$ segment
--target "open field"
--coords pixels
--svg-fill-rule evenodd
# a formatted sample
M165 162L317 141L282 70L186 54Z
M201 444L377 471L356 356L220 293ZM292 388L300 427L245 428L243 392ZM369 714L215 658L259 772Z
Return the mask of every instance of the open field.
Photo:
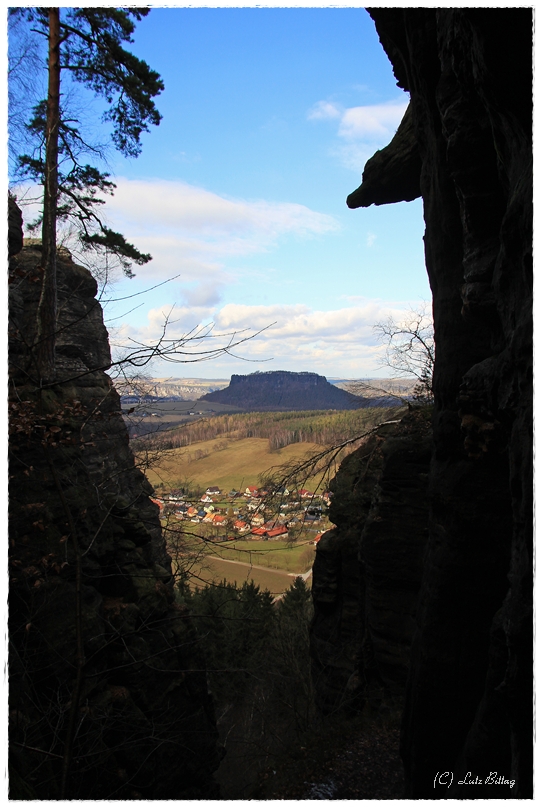
M268 438L248 438L233 440L222 437L196 443L186 448L174 449L165 451L154 467L145 472L149 480L155 487L162 484L167 488L182 487L187 484L204 489L210 486L217 486L227 493L230 489L243 490L249 485L257 485L259 476L274 466L278 466L291 461L297 461L316 451L321 451L322 447L311 443L294 443L276 451L270 451Z
M293 573L305 573L312 565L315 547L306 539L294 544L276 541L268 542L244 541L236 541L212 546L212 557L229 560L283 570Z
M307 584L310 584L310 571L315 555L315 547L310 538L291 545L284 542L258 542L238 540L233 542L201 545L200 540L193 536L185 536L183 554L179 556L180 566L189 571L192 586L202 586L206 582L219 582L224 579L242 584L245 580L252 580L262 588L266 588L274 594L281 594L292 585L297 574L308 575ZM176 566L174 552L170 546L174 566ZM204 557L199 553L204 548Z
M225 579L229 583L236 583L241 586L244 582L252 581L262 589L266 589L276 596L281 594L288 590L295 580L295 576L285 571L271 569L265 570L238 563L228 562L211 557L206 560L204 565L197 565L192 569L193 575L191 585L195 587L202 587L206 584L212 583L217 584ZM310 585L310 577L306 583Z

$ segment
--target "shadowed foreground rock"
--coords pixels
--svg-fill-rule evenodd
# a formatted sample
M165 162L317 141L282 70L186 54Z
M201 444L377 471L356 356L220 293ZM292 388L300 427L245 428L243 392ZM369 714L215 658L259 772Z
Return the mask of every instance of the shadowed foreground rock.
M362 186L347 199L351 208L413 198L415 169L424 206L426 265L432 290L436 346L434 440L429 483L429 535L417 613L402 730L402 748L409 798L532 798L532 161L531 138L532 98L532 14L530 9L371 9L371 14L400 86L412 95L407 118L392 143L366 164ZM441 771L453 772L453 787L434 787L434 777ZM498 786L485 781L492 771L508 782ZM469 771L482 785L458 784Z
M383 426L358 449L344 460L331 486L333 496L329 515L336 527L323 535L317 546L312 589L315 612L311 630L312 667L319 708L328 715L342 708L360 708L367 700L376 711L384 700L396 709L402 707L404 695L428 523L427 485L431 448L431 430L428 410L407 414L396 424Z
M60 799L62 792L74 799L196 799L217 797L212 774L219 764L217 733L203 665L187 612L175 603L172 573L149 483L135 466L116 393L105 371L110 364L108 339L96 295L96 283L87 270L74 264L66 251L61 251L58 268L59 328L57 351L59 382L41 389L34 383L35 370L31 350L40 285L40 245L25 247L10 261L10 797L21 799Z

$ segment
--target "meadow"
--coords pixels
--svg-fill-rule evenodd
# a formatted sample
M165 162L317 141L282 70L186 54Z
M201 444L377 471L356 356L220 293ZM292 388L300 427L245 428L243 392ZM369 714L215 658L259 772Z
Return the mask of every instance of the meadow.
M268 542L243 541L239 540L222 544L216 544L212 546L212 556L219 559L241 562L253 565L285 570L292 573L304 573L309 569L313 560L314 549L313 536L311 540L305 539L294 544L276 541Z
M240 586L244 583L252 581L263 590L268 590L274 597L282 594L292 586L295 580L295 576L287 571L275 569L264 569L232 562L228 563L213 557L208 557L203 564L194 564L191 571L190 587L194 589L204 587L207 583L216 585L224 581ZM307 586L312 581L308 577Z
M169 543L169 551L172 556L175 571L182 569L189 574L191 588L200 587L207 583L218 583L225 579L229 583L236 583L240 585L251 580L263 589L267 589L276 595L285 592L294 582L296 575L305 574L310 570L314 560L315 548L313 541L315 533L293 544L282 541L262 542L247 540L238 540L225 543L202 542L195 533L182 536L180 552L176 553L173 545ZM306 583L310 584L309 574Z
M252 437L236 440L223 438L202 441L186 448L173 449L161 452L152 467L146 470L146 474L153 487L163 486L167 489L189 487L193 489L205 490L208 486L217 486L226 493L233 489L243 491L250 485L258 485L258 479L272 468L286 463L300 461L311 453L321 450L321 446L310 443L295 443L278 450L270 450L268 439Z

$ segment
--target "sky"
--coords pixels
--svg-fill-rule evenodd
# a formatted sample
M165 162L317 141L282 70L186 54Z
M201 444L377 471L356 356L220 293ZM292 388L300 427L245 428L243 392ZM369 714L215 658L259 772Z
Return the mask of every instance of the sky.
M106 222L154 259L147 266L135 267L135 279L118 278L103 291L104 315L114 349L158 339L167 320L167 339L176 340L187 334L210 334L209 338L187 343L187 351L204 351L246 340L210 361L155 362L144 371L155 377L229 378L231 374L270 370L313 371L334 379L389 376L389 369L381 366L381 348L372 327L392 315L396 320L431 297L423 257L422 201L349 211L345 197L359 185L365 160L391 140L408 103L408 95L399 89L368 12L360 8L155 8L137 26L131 51L160 73L166 89L155 101L164 119L142 138L142 154L133 160L110 151L108 160L118 189L105 207Z

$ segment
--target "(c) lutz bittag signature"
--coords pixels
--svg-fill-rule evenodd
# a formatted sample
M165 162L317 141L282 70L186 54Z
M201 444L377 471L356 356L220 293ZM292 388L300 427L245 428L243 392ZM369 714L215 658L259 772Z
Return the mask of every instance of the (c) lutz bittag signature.
M516 780L508 779L494 771L490 772L487 776L483 777L477 776L473 777L472 772L468 771L463 779L457 781L457 785L506 785L513 789ZM446 771L436 773L434 780L434 789L438 785L449 787L453 784L454 777L452 772Z

